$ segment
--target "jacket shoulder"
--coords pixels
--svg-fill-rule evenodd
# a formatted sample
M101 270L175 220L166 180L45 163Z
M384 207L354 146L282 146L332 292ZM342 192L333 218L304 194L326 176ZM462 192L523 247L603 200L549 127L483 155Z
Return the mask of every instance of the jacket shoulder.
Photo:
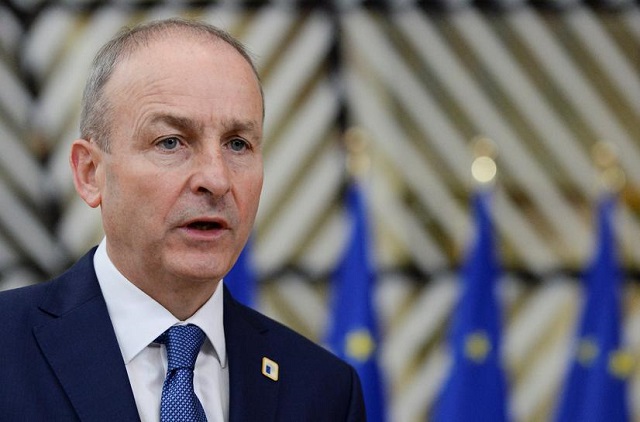
M90 287L86 288L84 286L92 283L84 283L87 279L96 277L93 268L93 258L94 248L63 273L54 278L39 283L0 292L0 320L7 322L19 322L26 323L31 322L29 315L38 315L47 310L43 308L49 298L53 296L58 298L77 297L81 295L88 296L96 295L95 289Z

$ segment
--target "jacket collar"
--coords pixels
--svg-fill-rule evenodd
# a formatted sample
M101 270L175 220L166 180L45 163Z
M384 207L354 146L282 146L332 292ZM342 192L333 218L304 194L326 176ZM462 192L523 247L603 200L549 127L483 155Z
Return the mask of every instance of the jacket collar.
M279 385L280 381L275 381L263 374L263 357L278 363L277 356L273 355L269 340L268 329L263 323L263 316L234 300L225 285L224 290L224 319L225 333L229 366L230 392L230 410L229 421L234 422L258 420L263 421L275 421L277 406ZM280 366L279 371L281 378L285 369Z
M49 321L34 328L34 334L44 355L81 420L88 421L114 420L125 421L138 421L139 417L126 371L104 300L102 296L93 266L94 249L81 258L76 264L50 284L45 298L39 308L51 317Z

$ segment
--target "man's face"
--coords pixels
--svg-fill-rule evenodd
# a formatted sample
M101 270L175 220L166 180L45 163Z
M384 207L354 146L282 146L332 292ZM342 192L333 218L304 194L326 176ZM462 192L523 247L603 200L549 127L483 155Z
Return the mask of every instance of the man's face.
M262 147L262 100L257 80L246 60L226 43L183 36L151 42L149 46L142 47L118 66L104 89L112 108L110 116L112 132L110 153L102 153L96 172L101 198L100 202L109 256L121 272L136 284L146 286L160 283L218 281L231 268L251 232L258 206L263 177Z

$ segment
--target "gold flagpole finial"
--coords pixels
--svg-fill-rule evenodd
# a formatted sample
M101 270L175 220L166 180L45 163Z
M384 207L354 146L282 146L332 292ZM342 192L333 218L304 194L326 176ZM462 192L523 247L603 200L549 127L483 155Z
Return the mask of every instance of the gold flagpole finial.
M344 143L347 151L346 164L347 171L352 178L361 178L365 176L371 167L371 162L368 149L369 145L369 139L364 129L357 127L351 127L344 133Z
M612 192L620 192L626 183L626 176L619 163L619 154L615 144L605 141L600 141L595 144L592 149L592 159L598 171L598 181L602 189Z
M490 138L482 136L472 139L472 147L474 159L471 165L471 174L475 182L481 185L488 185L494 182L497 174L497 167L495 159L497 155L497 149L494 142Z

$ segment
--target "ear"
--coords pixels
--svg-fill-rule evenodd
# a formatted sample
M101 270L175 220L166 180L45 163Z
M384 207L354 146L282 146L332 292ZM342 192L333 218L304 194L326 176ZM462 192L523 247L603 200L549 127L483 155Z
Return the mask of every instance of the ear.
M100 178L98 177L98 172L102 157L103 151L98 148L96 144L84 139L78 139L72 143L70 155L70 164L73 175L73 179L76 190L82 199L91 207L95 208L101 204L101 189Z

